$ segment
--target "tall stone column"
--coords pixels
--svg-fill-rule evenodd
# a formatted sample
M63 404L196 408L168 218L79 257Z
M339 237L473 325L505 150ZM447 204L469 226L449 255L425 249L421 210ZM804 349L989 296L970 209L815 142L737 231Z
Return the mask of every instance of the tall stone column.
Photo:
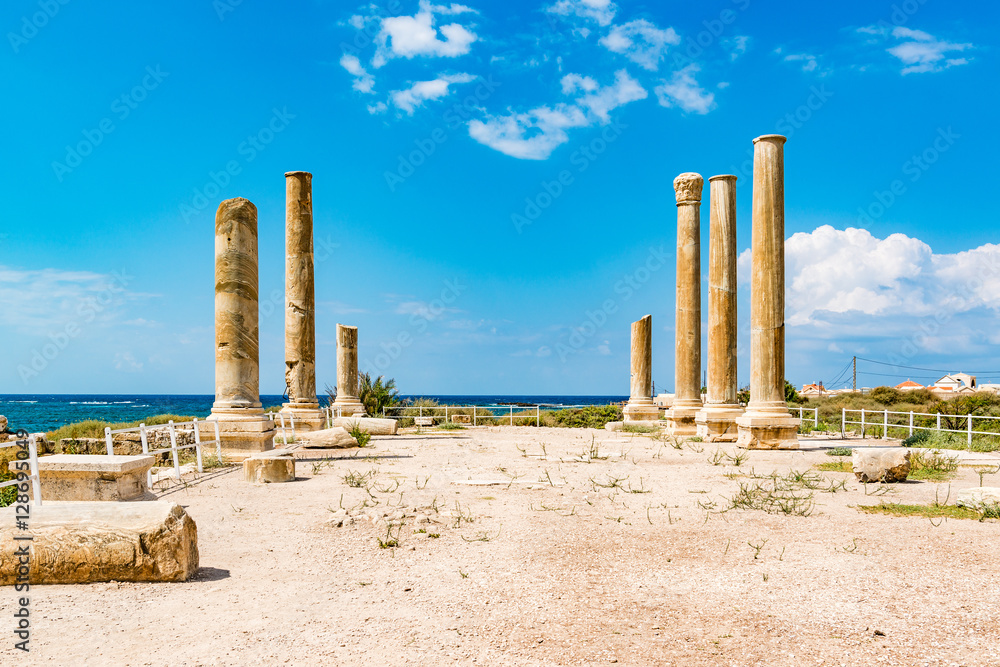
M675 398L665 417L668 422L668 432L673 435L693 435L697 433L695 418L697 412L702 408L701 393L701 285L700 262L700 207L703 184L703 178L697 173L683 173L674 180L677 206L677 274L676 299L675 390Z
M334 409L339 408L342 416L355 415L364 416L365 409L358 397L358 328L337 324L337 394L334 404Z
M265 417L259 397L258 260L257 208L244 197L223 201L218 208L215 224L215 325L216 347L216 397L209 420L219 421L223 452L234 458L272 449L275 432L273 421ZM214 428L206 428L204 432L214 437Z
M696 415L697 434L708 442L731 442L737 440L737 429L735 419L744 413L737 399L737 328L736 179L735 174L710 177L710 221L707 392L706 405Z
M294 418L296 429L307 431L322 429L326 423L316 395L315 279L314 274L312 193L312 174L304 171L286 172L286 269L285 328L286 383L289 399L280 412Z
M784 337L784 177L783 146L787 138L780 135L765 135L754 140L751 297L751 362L750 399L745 414L737 419L739 446L756 449L798 449L797 431L800 421L790 414L785 400Z
M652 379L651 358L652 354L651 333L651 314L631 324L631 361L630 398L623 411L625 422L638 421L656 421L659 417L659 410L654 404L652 398Z

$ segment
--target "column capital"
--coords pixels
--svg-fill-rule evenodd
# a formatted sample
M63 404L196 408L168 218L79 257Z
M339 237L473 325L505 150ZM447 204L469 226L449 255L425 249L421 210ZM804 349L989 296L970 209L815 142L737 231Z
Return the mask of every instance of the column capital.
M767 135L763 135L758 137L753 140L753 143L756 144L759 142L769 142L776 143L780 145L784 144L787 140L786 136L775 134L771 134Z
M677 205L688 204L700 204L704 180L700 174L690 172L681 174L674 179L673 184L675 191Z
M709 178L709 182L722 181L730 181L735 182L739 178L735 175L729 174L725 174L721 175L716 175Z
M306 171L288 171L283 175L287 178L297 176L305 176L310 178L314 175L310 172Z

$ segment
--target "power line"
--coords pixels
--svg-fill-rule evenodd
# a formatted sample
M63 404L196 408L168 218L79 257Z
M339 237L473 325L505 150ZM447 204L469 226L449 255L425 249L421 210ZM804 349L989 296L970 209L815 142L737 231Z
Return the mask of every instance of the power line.
M938 373L942 373L947 375L952 373L955 371L908 366L897 364L895 364L857 357L858 360L885 366L905 369L925 371ZM1000 371L994 370L989 371L977 371L968 374L985 375L993 375L1000 374Z
M836 385L840 381L850 368L853 362L848 362L847 364L837 377L832 381L828 381L826 384L832 387Z

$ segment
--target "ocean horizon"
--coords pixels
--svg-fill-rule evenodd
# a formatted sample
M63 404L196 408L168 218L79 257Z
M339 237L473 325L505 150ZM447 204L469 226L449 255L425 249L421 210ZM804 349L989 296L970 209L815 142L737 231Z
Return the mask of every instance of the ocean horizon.
M203 418L208 416L215 399L214 395L170 394L0 394L0 415L7 416L11 430L24 429L30 432L49 432L67 424L93 419L114 422L130 422L160 414L175 414ZM416 394L401 396L404 400L418 398L434 399L442 404L470 406L509 405L544 405L556 408L577 405L603 405L627 400L629 396L513 395L490 394L480 395ZM282 395L260 395L264 408L280 405L286 400ZM326 396L320 396L321 404L326 402Z

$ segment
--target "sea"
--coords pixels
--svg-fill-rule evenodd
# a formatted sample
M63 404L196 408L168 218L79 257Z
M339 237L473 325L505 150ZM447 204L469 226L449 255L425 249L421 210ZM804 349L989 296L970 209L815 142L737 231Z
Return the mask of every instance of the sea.
M67 424L92 419L117 423L139 421L146 417L162 414L173 414L203 418L209 415L214 399L212 395L0 395L0 415L8 417L10 430L24 429L30 432L48 432ZM544 396L522 395L423 395L418 397L437 400L441 405L474 406L542 405L555 409L572 406L603 405L627 401L628 396ZM261 402L266 407L281 405L286 399L279 395L261 395ZM418 396L400 396L405 400Z

